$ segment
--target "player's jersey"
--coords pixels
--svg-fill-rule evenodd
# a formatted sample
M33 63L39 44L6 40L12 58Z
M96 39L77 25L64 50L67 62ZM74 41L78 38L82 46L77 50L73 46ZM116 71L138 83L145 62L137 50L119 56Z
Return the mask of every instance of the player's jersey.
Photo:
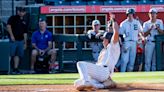
M135 19L134 18L132 22L127 21L129 20L127 19L125 20L120 24L120 28L119 33L122 34L125 41L137 41L138 40L138 36L139 32L143 31L142 30L142 27L139 21Z
M103 47L102 42L90 42L89 45L92 49L92 54L95 61L97 61L98 57L99 54ZM92 30L90 30L87 32L89 39L93 38L91 37L96 35L96 32ZM99 30L98 34L99 32L100 34L104 32L103 30Z
M101 51L99 56L98 59L97 65L104 66L104 65L109 67L109 72L112 73L113 73L113 70L115 66L118 61L120 54L120 47L119 42L114 44L111 42L112 43L108 44L107 48L105 48Z
M158 19L157 19L155 23L152 23L151 20L147 20L149 21L144 22L143 27L143 31L145 32L149 30L147 29L150 29L153 24L154 28L151 30L150 34L145 38L150 41L155 41L155 37L154 39L155 35L158 35L159 34L155 27L156 25L160 27L159 28L162 30L164 30L163 25L163 24L162 20Z

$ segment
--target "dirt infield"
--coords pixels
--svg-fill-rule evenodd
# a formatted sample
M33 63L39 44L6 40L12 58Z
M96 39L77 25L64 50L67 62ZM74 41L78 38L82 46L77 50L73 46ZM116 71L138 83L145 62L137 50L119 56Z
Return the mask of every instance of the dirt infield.
M0 86L0 92L79 92L72 86L74 85L12 85L8 86ZM148 92L146 91L153 92L164 92L164 84L150 84L138 83L134 83L132 84L118 84L117 88L111 89L103 89L95 91L97 92L104 92L119 91L119 92L121 91L136 92Z

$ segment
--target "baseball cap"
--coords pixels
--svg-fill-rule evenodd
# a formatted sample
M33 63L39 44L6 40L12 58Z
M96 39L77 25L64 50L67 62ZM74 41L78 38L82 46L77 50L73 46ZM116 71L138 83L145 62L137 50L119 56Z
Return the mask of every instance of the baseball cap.
M149 13L158 13L158 12L155 8L151 8L149 11Z
M20 7L19 6L18 11L23 12L25 12L25 7Z
M100 25L100 21L98 20L93 20L92 23L92 25Z
M108 39L110 41L112 37L113 33L109 32L106 32L103 34L103 38Z
M126 10L126 14L135 14L135 10L131 8Z
M39 18L39 22L47 21L44 19L44 18Z

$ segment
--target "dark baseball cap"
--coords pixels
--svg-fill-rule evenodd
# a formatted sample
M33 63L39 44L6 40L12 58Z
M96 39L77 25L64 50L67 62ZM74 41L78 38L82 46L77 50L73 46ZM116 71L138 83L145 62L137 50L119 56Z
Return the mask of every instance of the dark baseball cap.
M23 12L25 12L25 7L20 7L19 6L18 11Z
M103 38L108 39L110 41L112 37L113 33L109 32L106 32L103 34Z
M44 18L39 18L39 22L47 21L44 19Z

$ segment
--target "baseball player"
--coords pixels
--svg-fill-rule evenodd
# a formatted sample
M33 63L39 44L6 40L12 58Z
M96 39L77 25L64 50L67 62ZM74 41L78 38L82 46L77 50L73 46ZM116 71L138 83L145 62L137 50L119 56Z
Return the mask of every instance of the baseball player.
M155 37L154 39L155 35L157 35L162 34L164 29L163 27L163 23L162 20L158 19L157 18L157 10L154 8L153 8L149 10L149 17L150 19L148 21L144 22L143 26L144 34L145 38L146 37L145 52L145 71L151 71L149 70L155 71L156 69L156 62L155 53L156 55L155 50Z
M117 23L113 23L114 34L108 33L109 32L104 33L103 38L103 44L104 48L102 49L98 58L98 60L96 64L91 63L87 62L82 62L82 61L77 63L77 68L80 75L80 79L79 79L74 82L74 86L75 86L77 90L87 90L89 87L89 89L108 88L112 85L113 81L109 79L113 73L116 62L117 63L120 53L119 38L118 31L118 27Z
M100 35L105 32L102 30L100 30L100 27L101 25L99 20L93 20L92 23L92 27L93 29L88 31L87 34L89 39L99 39ZM94 59L95 63L98 59L98 56L100 52L103 47L102 43L100 42L90 42L89 44L92 49L92 55Z
M143 31L142 30L142 27L140 23L140 22L135 19L134 18L135 10L133 9L127 9L126 13L127 15L127 19L124 20L120 25L120 29L119 31L121 35L122 33L124 40L124 41L122 45L122 49L121 60L122 58L121 65L121 72L125 72L127 70L129 72L133 71L134 63L135 63L136 53L136 48L138 37L139 32Z

